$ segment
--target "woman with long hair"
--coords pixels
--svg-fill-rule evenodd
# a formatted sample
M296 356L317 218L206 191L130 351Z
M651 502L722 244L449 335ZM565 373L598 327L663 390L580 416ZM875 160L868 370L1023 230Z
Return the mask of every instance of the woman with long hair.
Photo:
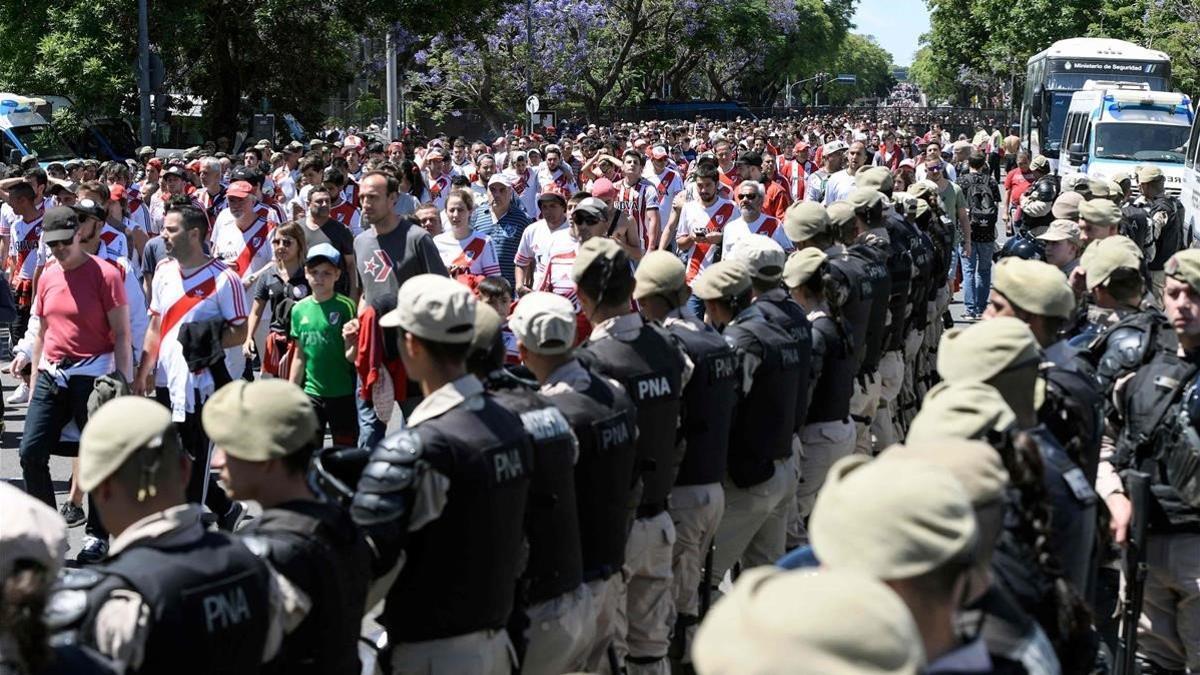
M242 350L251 359L256 352L254 338L261 321L264 310L269 304L272 314L262 360L262 372L281 378L287 378L292 354L292 343L289 337L291 308L297 302L311 293L304 272L304 263L307 247L303 224L291 221L274 228L271 237L274 264L260 276L254 286L254 299L249 318L247 339Z
M420 169L412 159L406 159L401 163L398 177L401 192L406 192L414 196L419 204L431 202L431 198Z

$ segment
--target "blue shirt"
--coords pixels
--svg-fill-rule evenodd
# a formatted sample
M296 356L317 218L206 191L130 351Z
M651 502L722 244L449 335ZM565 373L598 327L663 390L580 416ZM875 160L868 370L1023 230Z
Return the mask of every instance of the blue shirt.
M531 221L514 197L507 212L498 220L494 219L488 204L483 204L476 208L471 217L471 225L473 230L480 235L489 237L498 258L502 276L515 288L515 256L519 246L522 233Z

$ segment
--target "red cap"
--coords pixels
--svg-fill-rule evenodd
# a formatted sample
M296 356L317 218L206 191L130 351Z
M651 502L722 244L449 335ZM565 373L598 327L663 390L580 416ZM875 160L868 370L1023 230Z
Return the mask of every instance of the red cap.
M387 147L387 151L390 152L400 151L403 150L403 144L397 141L390 142Z
M793 152L796 153L806 151L809 149L809 145L804 142L798 142L794 145Z
M538 197L538 202L539 204L547 198L556 199L560 201L565 206L567 201L563 190L554 185L550 185L542 190Z
M617 190L613 183L608 178L600 178L594 182L591 191L592 196L601 199L614 199L617 195Z
M148 168L161 169L163 165L162 158L155 157L148 160L147 164Z
M110 199L121 200L125 198L126 190L124 186L118 183L109 184Z
M194 160L188 164L186 168L190 171L194 173L199 173L200 169L200 160Z
M245 198L254 195L254 188L248 181L234 181L227 189L226 194L228 197L241 198Z

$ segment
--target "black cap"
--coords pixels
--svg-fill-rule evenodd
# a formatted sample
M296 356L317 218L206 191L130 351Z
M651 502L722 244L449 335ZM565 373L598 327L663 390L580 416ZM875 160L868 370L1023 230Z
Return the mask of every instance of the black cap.
M743 164L757 167L761 167L762 163L762 158L759 153L751 151L742 152L737 161L738 164Z
M230 183L238 181L244 181L249 182L253 185L261 187L263 183L263 178L262 174L253 168L242 165L232 169L230 177Z
M172 165L166 169L163 173L164 177L168 175L179 177L181 179L186 180L187 175L185 170L178 166Z
M48 243L72 240L79 225L77 213L69 207L58 206L46 211L43 220L43 242Z

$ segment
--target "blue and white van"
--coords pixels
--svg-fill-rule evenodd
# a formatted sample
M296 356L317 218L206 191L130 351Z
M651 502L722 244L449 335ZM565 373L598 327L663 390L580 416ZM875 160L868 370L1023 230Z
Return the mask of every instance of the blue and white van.
M35 109L45 101L8 93L0 93L0 162L18 164L25 155L36 155L40 164L44 167L52 162L69 160L74 156L71 150L45 119Z

